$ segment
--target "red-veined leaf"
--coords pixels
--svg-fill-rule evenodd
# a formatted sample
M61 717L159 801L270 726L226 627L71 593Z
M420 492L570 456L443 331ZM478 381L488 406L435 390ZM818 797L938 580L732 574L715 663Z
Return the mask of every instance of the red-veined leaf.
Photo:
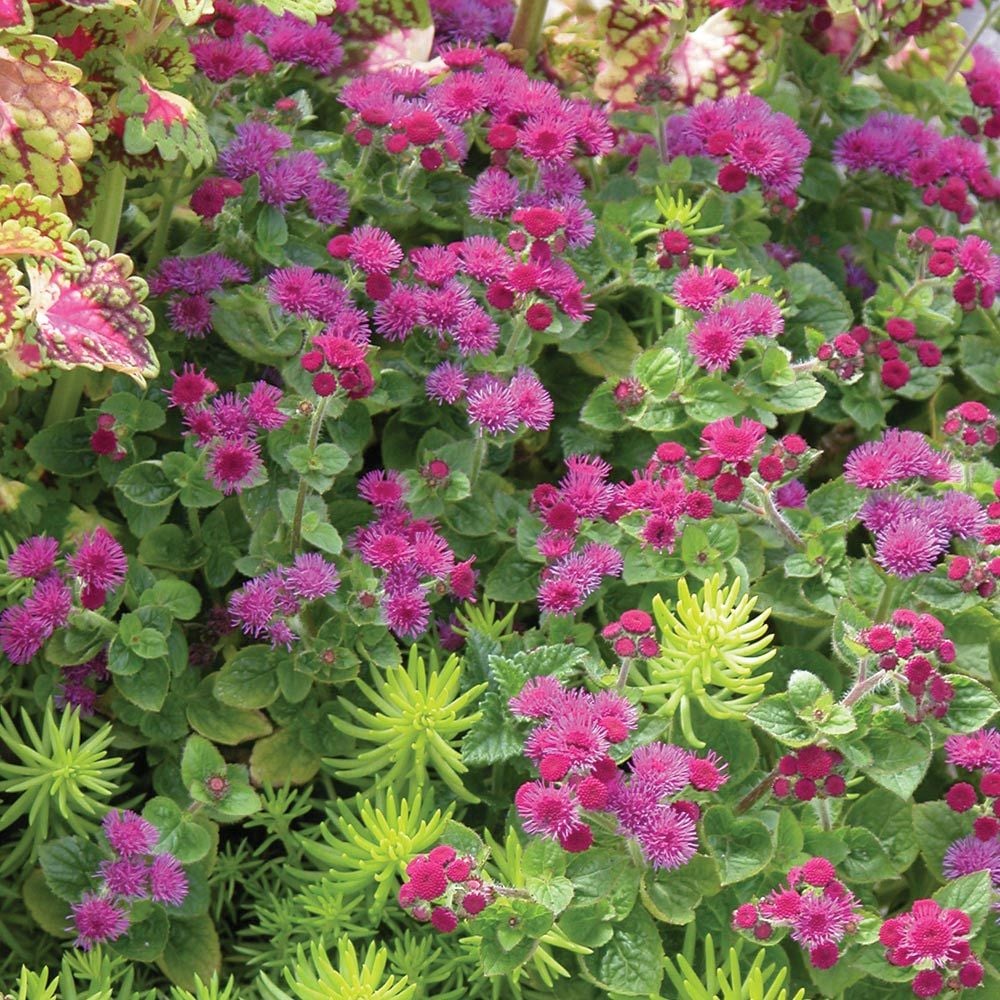
M51 198L35 193L29 184L22 183L15 186L0 184L0 258L15 258L25 256L58 259L65 267L78 268L82 263L79 248L69 240L72 224L69 218L55 208Z

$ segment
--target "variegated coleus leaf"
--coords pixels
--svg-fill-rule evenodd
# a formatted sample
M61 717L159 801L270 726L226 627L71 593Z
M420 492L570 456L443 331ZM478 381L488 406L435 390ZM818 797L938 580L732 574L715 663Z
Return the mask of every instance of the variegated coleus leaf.
M185 25L194 25L200 18L213 12L214 8L213 0L170 0L180 21Z
M21 283L21 272L13 261L6 259L0 259L0 354L10 349L19 333L23 330L25 323L24 307L27 300L27 291Z
M80 69L56 59L56 41L39 35L22 36L10 35L0 47L0 181L27 181L40 193L48 195L73 194L81 188L81 175L77 164L92 155L92 141L84 125L91 118L92 108L88 99L75 87L81 76Z
M133 263L127 255L110 254L108 247L97 241L87 241L86 234L79 231L72 236L83 257L83 268L71 274L51 262L27 263L30 286L26 333L21 337L15 336L11 362L15 370L36 370L50 366L68 369L84 367L94 370L109 369L125 373L142 385L159 371L158 361L148 340L154 324L152 313L143 303L148 291L145 281L132 274Z
M275 14L289 13L309 23L314 23L317 17L333 13L336 9L336 0L259 0L263 5Z
M601 49L600 67L594 83L595 94L618 107L630 107L640 102L640 89L647 79L662 73L669 53L683 32L685 10L683 3L654 4L638 4L632 0L615 0L600 12L598 22L598 37L604 39Z
M74 269L83 265L80 250L70 239L72 224L69 218L56 208L51 198L38 194L26 182L13 186L0 183L0 258L17 258L21 257L50 258L60 261L63 268Z
M766 75L764 38L768 37L763 28L738 12L722 10L710 17L696 29L688 33L671 55L666 69L677 99L691 105L700 99L716 99L748 91Z
M142 156L155 150L163 160L170 161L182 157L195 169L214 160L214 148L203 116L188 100L172 92L154 88L143 75L128 84L118 95L118 110L126 116L122 138L125 151L132 156Z
M32 30L33 24L33 17L29 4L29 0L0 0L0 30L14 32L26 32Z

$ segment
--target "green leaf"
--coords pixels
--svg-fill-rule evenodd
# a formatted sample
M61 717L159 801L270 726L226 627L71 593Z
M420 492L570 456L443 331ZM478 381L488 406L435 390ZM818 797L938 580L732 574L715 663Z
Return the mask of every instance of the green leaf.
M619 851L592 847L589 851L573 856L568 862L566 874L574 884L576 904L604 902L608 904L614 919L621 920L633 909L639 891L640 871L625 860Z
M864 741L874 761L863 769L872 780L903 799L909 799L919 785L929 765L932 751L932 738L929 728L925 724L912 725L896 712L885 712L875 716L871 728Z
M205 676L187 705L186 713L191 729L215 743L232 746L269 735L274 729L266 716L260 711L233 707L222 703L215 697L214 690L217 674Z
M954 689L954 695L943 721L949 728L961 733L969 733L986 726L1000 710L1000 702L988 688L971 678L958 674L951 674L948 679Z
M790 676L787 687L787 693L790 705L796 713L800 714L810 712L818 700L824 696L828 698L832 697L830 689L815 675L803 670L795 670Z
M169 922L165 911L160 907L154 907L145 919L131 924L126 934L114 942L113 947L114 952L132 961L151 962L157 959L163 952L167 939L169 928Z
M468 766L472 767L492 765L521 756L523 749L523 738L497 692L486 692L479 704L482 717L468 731L463 739L461 748L462 760Z
M714 859L701 855L695 855L685 866L674 870L652 870L644 874L640 890L642 902L653 917L662 922L683 925L695 919L696 911L704 896L713 897L721 888L719 869Z
M856 827L862 827L873 833L888 855L896 873L909 869L918 854L919 844L914 828L914 814L910 803L881 788L877 788L860 797L850 804L843 816L844 822Z
M812 265L799 262L791 265L785 272L785 281L791 301L798 310L793 320L796 325L812 327L821 331L829 339L851 328L854 322L854 314L849 302L837 286L824 274Z
M140 543L138 553L141 562L148 566L168 569L178 572L190 572L203 564L207 556L206 551L200 542L187 532L174 523L156 526L143 537Z
M668 399L676 385L681 366L680 358L676 351L669 348L654 348L646 351L637 358L634 364L635 377L639 380L653 399L662 401Z
M945 853L950 844L969 833L969 824L967 818L955 812L943 801L920 802L913 806L913 826L923 859L929 868L939 880L945 881L942 864Z
M201 786L208 778L226 774L225 762L218 750L206 739L198 735L191 735L186 742L181 761L181 775L183 783L191 790L191 786Z
M67 928L71 926L71 912L68 902L56 896L49 887L40 868L34 868L25 880L21 888L21 897L28 912L42 930L55 937L64 938L68 936Z
M25 450L35 462L57 475L65 477L78 477L92 474L96 466L96 457L90 446L90 434L85 417L80 417L56 424L36 432L27 443Z
M291 784L304 784L313 778L319 770L321 763L320 755L303 745L297 733L290 729L279 729L271 735L256 742L250 759L250 766L254 781L258 784L270 784L275 787Z
M165 658L147 659L141 669L131 674L116 674L114 681L116 689L130 702L146 711L155 712L161 710L170 687L171 673L170 665Z
M160 507L172 501L179 494L179 489L166 475L159 461L145 461L129 467L122 472L115 484L115 489L133 503L143 507Z
M778 388L763 398L763 405L774 414L800 413L815 408L825 397L826 391L822 383L813 376L800 374L793 383Z
M209 828L195 814L183 809L173 800L159 795L147 803L143 810L143 816L159 830L159 839L156 846L158 851L173 854L181 864L189 864L199 861L208 854L212 846L212 836Z
M638 906L616 927L611 941L591 954L582 956L581 961L588 979L600 988L621 996L646 997L659 991L663 976L663 945L656 925L643 907Z
M192 919L171 921L169 933L165 948L157 963L165 975L175 984L185 989L192 990L196 988L195 976L207 984L214 973L219 971L221 964L221 952L214 924L206 914Z
M143 592L139 605L154 605L166 608L175 619L190 620L198 615L201 605L201 598L197 589L190 584L177 579L164 579L156 582L152 588Z
M893 877L897 872L886 851L876 836L869 830L858 827L843 827L838 830L838 835L848 849L847 857L840 863L848 880L860 882L872 882Z
M489 600L506 603L512 603L533 600L537 594L539 565L525 561L515 548L511 548L503 554L486 578L483 595Z
M811 743L814 739L812 729L801 721L792 706L788 694L779 694L768 698L755 706L748 714L751 721L761 729L789 747L800 747Z
M934 893L933 898L944 908L964 910L972 920L972 935L976 934L982 926L990 912L994 901L994 894L990 872L981 871L951 880L945 886Z
M706 845L718 864L722 885L729 885L745 880L763 869L772 858L773 846L770 833L764 823L757 819L746 817L736 817L727 806L713 806L706 811L703 820L703 828Z
M83 893L92 888L93 876L103 858L102 852L96 844L82 837L68 836L44 844L39 851L39 857L46 884L56 896L67 902L77 902Z
M241 709L259 709L269 706L279 694L279 684L276 665L270 647L263 645L253 645L239 650L234 657L225 664L216 678L214 689L215 696L222 704Z

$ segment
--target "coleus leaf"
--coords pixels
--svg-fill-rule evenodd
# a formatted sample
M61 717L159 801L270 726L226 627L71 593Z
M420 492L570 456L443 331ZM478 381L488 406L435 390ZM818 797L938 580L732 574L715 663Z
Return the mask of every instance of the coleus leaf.
M188 100L174 93L153 87L144 76L140 76L125 87L118 95L118 110L128 116L124 125L123 142L125 151L132 155L144 155L155 149L163 160L170 161L183 157L192 167L197 168L214 159L214 150L204 118Z
M147 293L147 285L142 279L132 275L132 260L124 254L110 254L105 245L96 241L85 242L85 234L79 233L73 235L81 251L84 267L77 273L69 273L49 263L29 263L27 268L31 287L29 314L34 330L33 342L23 346L36 348L37 352L18 350L17 357L29 370L49 366L71 369L80 366L94 370L111 369L125 373L142 385L159 371L158 362L147 339L153 328L153 315L143 303Z
M0 0L0 30L15 32L26 32L31 30L33 26L33 19L28 0Z
M7 351L13 344L16 336L23 328L25 324L24 308L27 298L27 292L21 283L21 272L12 261L0 258L0 352Z
M690 105L697 99L716 99L749 91L766 73L762 58L764 46L762 28L733 11L722 10L710 17L696 29L684 36L683 41L670 55L667 71L678 100Z
M214 8L213 0L171 0L178 17L183 24L189 26L195 24L200 18L213 12Z
M677 41L676 32L684 30L684 5L646 5L642 8L629 0L615 0L600 12L598 23L598 37L603 38L600 66L594 84L595 93L619 107L629 107L639 102L638 91L648 77L661 73L666 55Z
M273 13L280 15L288 13L311 24L315 22L316 17L332 13L336 8L336 0L259 0L263 5ZM363 5L379 7L379 3Z
M14 186L0 184L0 258L13 258L25 256L58 259L64 267L78 268L83 264L79 248L69 240L73 225L70 219L56 208L51 198L36 193L28 183L21 183Z
M67 195L77 193L83 185L78 164L92 155L92 140L84 125L93 116L90 101L75 86L82 76L78 68L55 59L57 46L55 40L38 35L20 36L12 35L0 47L0 180L29 182L42 195Z

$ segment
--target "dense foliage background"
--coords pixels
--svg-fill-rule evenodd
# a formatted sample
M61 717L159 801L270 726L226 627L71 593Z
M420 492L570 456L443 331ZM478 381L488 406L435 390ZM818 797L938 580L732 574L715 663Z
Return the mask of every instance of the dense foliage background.
M705 998L889 1000L1000 991L995 920L1000 884L1000 638L1000 474L995 466L1000 395L996 145L1000 130L1000 64L986 6L969 36L958 0L726 0L561 5L503 0L263 0L0 0L0 885L0 995L42 998Z

